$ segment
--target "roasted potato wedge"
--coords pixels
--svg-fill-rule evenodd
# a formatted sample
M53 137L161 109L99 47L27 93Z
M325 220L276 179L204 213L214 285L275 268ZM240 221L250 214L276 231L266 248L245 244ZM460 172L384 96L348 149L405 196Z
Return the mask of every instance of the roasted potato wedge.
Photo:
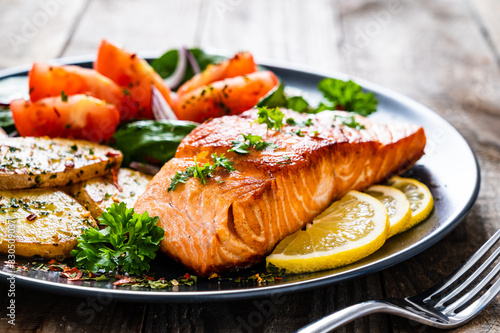
M64 186L107 174L114 168L119 168L123 157L120 151L104 146L81 140L56 139L25 137L23 138L5 138L0 143L0 190Z
M69 257L71 251L77 243L77 236L83 233L85 229L96 225L95 221L87 210L67 194L59 190L47 188L49 189L40 189L5 191L0 191L0 252L7 253L14 248L16 255L29 257L37 255L46 258L54 258Z
M129 208L133 207L137 199L145 190L152 178L152 176L130 169L122 168L118 170L117 178L118 184L122 191L116 187L112 175L96 178L80 183L73 185L70 190L70 194L91 213L94 218L101 216L102 212L113 203L125 202Z

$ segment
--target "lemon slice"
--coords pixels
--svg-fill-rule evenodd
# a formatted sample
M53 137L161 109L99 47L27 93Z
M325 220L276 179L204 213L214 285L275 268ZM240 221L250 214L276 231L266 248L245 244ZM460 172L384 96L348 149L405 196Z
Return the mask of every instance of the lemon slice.
M381 202L369 195L355 191L350 191L340 200L335 202L309 224L305 230L300 230L282 240L271 254L266 259L267 263L285 269L290 273L311 272L334 268L346 265L361 259L373 253L384 244L390 227L386 208Z
M374 185L366 190L366 193L376 198L384 204L388 212L390 227L388 234L388 238L409 229L412 218L412 213L409 201L403 192L393 187L380 185Z
M405 194L410 204L412 214L412 218L407 228L408 229L414 226L427 218L433 209L434 201L431 193L427 186L414 179L404 178L398 176L394 176L387 182L393 187L397 188Z

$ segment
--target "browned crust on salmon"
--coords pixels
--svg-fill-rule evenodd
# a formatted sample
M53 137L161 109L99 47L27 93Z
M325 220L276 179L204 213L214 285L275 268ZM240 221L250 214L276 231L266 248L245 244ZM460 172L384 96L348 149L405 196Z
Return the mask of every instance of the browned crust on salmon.
M334 121L332 112L315 115L305 115L285 110L286 117L292 117L298 121L313 119L314 125L306 128L307 134L300 136L289 133L299 127L286 126L281 132L269 131L263 125L251 124L256 117L256 111L249 111L240 116L231 116L215 119L200 126L184 139L178 150L175 158L168 162L154 178L146 191L138 200L135 207L138 212L148 211L150 215L158 215L166 237L161 246L162 251L182 263L201 276L205 276L238 267L246 267L262 260L281 239L303 227L330 204L350 190L361 190L409 167L422 156L425 145L425 134L421 127L403 124L387 126L371 122L363 117L357 117L358 122L366 127L362 130L353 129ZM167 192L171 179L177 171L182 171L193 164L193 156L204 156L203 152L225 154L234 162L236 172L219 171L203 185L196 179L189 179L186 184L180 184L175 191ZM261 135L265 141L276 143L281 148L258 151L252 150L250 154L240 155L228 151L232 146L232 140L242 140L239 133L249 133Z

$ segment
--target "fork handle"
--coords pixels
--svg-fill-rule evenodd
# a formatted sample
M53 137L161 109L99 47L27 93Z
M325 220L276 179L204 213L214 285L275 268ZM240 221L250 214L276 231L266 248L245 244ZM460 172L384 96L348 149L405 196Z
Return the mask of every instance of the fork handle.
M385 313L400 314L400 309L389 303L377 300L373 300L353 305L333 313L302 328L296 333L313 333L328 332L359 318L370 314L383 312Z

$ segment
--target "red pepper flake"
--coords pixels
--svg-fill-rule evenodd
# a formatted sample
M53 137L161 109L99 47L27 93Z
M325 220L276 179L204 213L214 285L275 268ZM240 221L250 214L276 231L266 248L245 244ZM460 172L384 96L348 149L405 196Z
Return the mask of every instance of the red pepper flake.
M64 267L64 271L60 274L65 277L70 281L79 280L82 276L83 274L84 273L75 267L71 268L67 267Z
M184 275L184 279L190 279L190 275L191 274L187 273Z
M119 191L122 192L123 190L118 181L118 171L116 169L112 169L112 175L114 184Z
M108 157L119 157L120 155L120 153L113 151L108 151L105 156Z
M81 276L82 278L83 273L82 271L78 271L75 276L71 277L68 278L68 281L73 281L80 280Z
M113 285L116 286L122 285L124 284L128 284L132 283L132 280L129 278L124 278L114 282Z
M56 110L58 109L54 107L53 109L58 118L62 117L61 116L58 110Z
M143 278L148 279L146 280L154 281L154 277L146 276L148 275L143 275Z
M275 280L282 280L282 277L274 277Z
M27 271L29 269L25 266L16 266L17 269L19 269L23 271Z
M26 217L26 220L31 221L37 220L36 219L38 216L34 213L31 214Z
M52 259L47 263L50 265L55 264L59 264L59 262L54 259Z

